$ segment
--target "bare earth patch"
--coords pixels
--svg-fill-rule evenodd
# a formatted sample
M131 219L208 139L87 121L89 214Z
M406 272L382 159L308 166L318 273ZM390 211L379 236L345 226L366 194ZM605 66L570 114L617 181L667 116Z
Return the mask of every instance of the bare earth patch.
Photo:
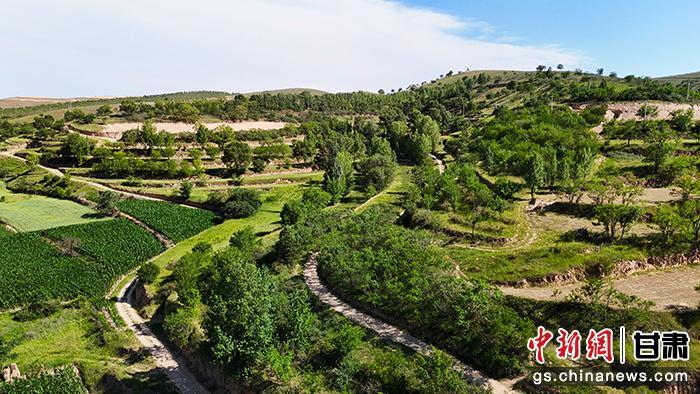
M658 109L658 114L652 119L670 119L672 111L693 109L693 118L696 120L700 120L700 105L694 105L678 103L662 102L650 102L639 101L635 102L624 102L608 103L608 110L605 116L608 120L616 119L623 120L642 120L642 117L637 116L637 111L645 104L659 108Z
M700 282L700 266L696 265L668 270L650 271L633 275L613 281L613 286L618 290L626 294L638 296L642 299L655 302L653 310L662 311L678 307L685 308L696 308L700 302L700 293L694 289ZM506 294L523 298L548 301L560 301L564 299L575 289L581 286L580 282L546 287L527 287L523 288L505 287L499 288Z

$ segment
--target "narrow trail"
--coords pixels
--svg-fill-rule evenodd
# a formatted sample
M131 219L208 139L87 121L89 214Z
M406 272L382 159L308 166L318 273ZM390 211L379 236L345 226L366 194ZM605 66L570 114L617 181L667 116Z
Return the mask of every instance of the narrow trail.
M666 311L678 308L696 308L700 302L700 293L694 289L700 282L700 265L695 265L671 269L642 272L619 279L613 280L613 287L626 294L636 296L644 300L652 301L656 304L650 309L658 311ZM545 301L562 301L573 291L581 287L583 283L570 283L556 286L532 287L524 287L520 288L505 286L499 287L505 294L523 298Z
M167 348L152 332L148 327L145 320L139 316L132 306L133 302L133 291L135 280L131 280L120 291L116 305L117 311L128 327L135 335L139 341L153 356L157 364L182 393L191 394L189 393L202 394L210 393L196 379L186 366L183 360L173 355Z
M316 253L312 253L305 265L303 272L306 285L319 300L354 323L366 328L375 333L379 338L397 343L413 350L421 354L429 356L433 350L432 346L401 329L360 311L346 303L332 293L321 281L317 271ZM489 378L479 371L461 362L455 357L450 355L458 372L469 382L488 388L495 394L504 394L519 393L511 388L518 380L510 380L503 383ZM443 162L432 154L431 156L438 166L439 173L443 173L445 169ZM357 212L369 202L372 197L353 210Z
M150 226L138 219L134 217L123 212L119 212L120 215L141 227L152 235L168 249L174 246L175 244L174 242L163 234L159 232L154 228Z
M407 347L423 355L430 355L433 349L431 345L390 324L362 312L347 304L334 295L330 291L321 281L318 275L317 269L316 254L312 254L307 261L304 268L304 279L306 284L312 292L323 303L327 305L333 310L341 314L353 322L374 332L382 339L392 341ZM495 394L517 393L511 386L489 378L484 374L452 357L454 361L456 370L460 372L467 380L475 384L490 388Z
M438 168L438 170L440 174L444 173L445 169L445 166L443 160L440 159L435 156L436 155L430 154L430 156L432 159L436 164Z

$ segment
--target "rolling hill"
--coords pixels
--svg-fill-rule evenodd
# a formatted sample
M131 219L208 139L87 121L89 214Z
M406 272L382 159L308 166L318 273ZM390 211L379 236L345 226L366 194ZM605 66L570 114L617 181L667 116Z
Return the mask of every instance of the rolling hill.
M684 84L690 82L691 86L696 86L700 85L700 71L694 72L674 75L659 77L654 79L660 82L666 82L676 84Z

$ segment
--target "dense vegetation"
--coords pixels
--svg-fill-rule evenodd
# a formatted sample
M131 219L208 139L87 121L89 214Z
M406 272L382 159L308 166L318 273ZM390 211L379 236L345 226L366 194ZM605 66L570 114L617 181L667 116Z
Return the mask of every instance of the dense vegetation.
M125 199L117 203L117 207L122 211L138 219L175 242L184 240L214 225L217 219L217 215L212 212L201 209L186 207L166 202L137 199Z
M306 250L318 248L319 271L332 287L351 301L388 315L420 336L433 339L466 360L478 364L495 376L512 375L523 368L527 355L521 344L534 329L532 323L519 317L515 312L504 304L502 295L497 290L479 281L466 281L444 273L447 268L437 252L429 246L429 240L420 234L392 224L393 218L382 213L380 208L372 208L356 216L338 213L317 215L295 225L286 227L280 241L280 247L284 252L295 246ZM294 258L294 254L288 254L286 258Z
M250 228L237 232L231 239L231 247L219 253L213 253L210 245L198 244L192 253L181 258L173 267L173 290L177 296L176 301L168 303L164 327L171 340L181 346L198 348L210 354L217 362L250 387L266 386L274 391L292 390L296 387L314 387L320 391L409 393L428 392L483 392L463 381L457 372L451 369L452 361L440 351L430 358L416 354L408 355L403 351L383 344L337 315L314 307L298 279L291 277L284 266L266 267L263 260L254 259L261 251Z
M28 393L39 394L51 394L55 393L70 394L84 394L86 391L78 374L70 367L63 367L50 372L46 372L42 373L22 379L18 379L10 383L0 383L0 394L24 394Z
M4 237L0 246L0 271L4 273L0 278L0 307L7 308L16 305L40 300L58 298L72 298L81 294L95 296L102 294L108 287L114 277L104 270L101 264L83 258L68 256L62 253L35 233L19 233Z
M51 244L38 233L19 233L5 236L1 245L0 266L3 274L0 279L3 283L0 287L0 307L5 308L20 304L53 299L69 299L81 295L93 297L102 295L111 285L113 280L125 273L139 263L161 251L162 247L157 240L144 230L124 219L116 219L85 224L62 227L47 230L43 233L52 238Z
M76 240L77 252L90 257L102 264L102 269L114 277L118 277L131 269L137 264L146 260L162 251L163 247L157 239L137 225L126 219L119 218L111 220L86 224L61 227L45 230L44 233L58 243L65 245L67 240Z
M700 100L698 91L632 76L555 72L542 66L532 73L496 72L455 74L394 93L266 94L225 96L217 93L104 101L97 111L59 103L44 109L70 109L15 122L0 121L0 142L30 141L21 154L28 164L0 164L10 190L95 202L101 214L116 215L119 208L179 243L225 219L237 229L225 251L188 239L168 261L143 265L137 274L160 305L147 305L142 312L156 312L166 335L178 346L203 352L252 390L370 392L473 392L450 367L451 360L440 352L428 358L386 345L314 302L301 281L299 265L316 252L322 279L349 303L387 319L496 377L516 375L528 365L525 343L537 324L577 328L575 322L586 321L596 327L625 325L631 329L683 328L670 316L650 313L648 304L610 289L603 279L620 260L640 260L648 256L687 252L700 245L700 183L697 138L700 128L691 111L676 111L666 120L647 120L660 112L652 103L641 107L638 121L606 121L607 101L652 99L686 101ZM152 237L136 235L136 226L122 219L48 230L40 234L1 234L0 272L19 267L24 276L0 278L0 307L47 299L100 294L114 278L163 248ZM534 280L563 271L589 280L564 302L544 303L505 297L487 282ZM143 193L155 193L187 203L201 203L211 212L156 201L126 200L84 189L70 177L47 176L36 164L68 168L73 175ZM278 130L236 131L225 125L210 129L197 121L262 119L292 122ZM143 123L114 142L100 142L63 128L87 134L120 120ZM304 191L301 198L282 195L271 210L263 190L293 182ZM193 131L176 134L156 129L155 121L181 121L194 124ZM642 195L652 187L664 187L661 197ZM12 117L30 113L25 110L5 110L0 115ZM391 210L378 204L388 199L395 205ZM271 218L263 227L255 220ZM390 212L404 208L399 218ZM52 262L37 267L35 261Z

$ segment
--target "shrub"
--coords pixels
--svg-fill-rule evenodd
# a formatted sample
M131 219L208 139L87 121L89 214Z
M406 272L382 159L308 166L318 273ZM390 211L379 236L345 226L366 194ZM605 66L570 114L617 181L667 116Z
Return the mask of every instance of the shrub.
M227 198L226 196L224 201L221 199L221 195L210 197L208 204L216 209L221 211L226 218L233 219L248 217L254 214L262 204L260 200L260 195L257 191L248 189L237 188L230 191Z
M155 264L156 263L151 262L147 262L140 267L137 273L137 277L142 283L149 284L154 282L158 276L160 272L160 267Z

